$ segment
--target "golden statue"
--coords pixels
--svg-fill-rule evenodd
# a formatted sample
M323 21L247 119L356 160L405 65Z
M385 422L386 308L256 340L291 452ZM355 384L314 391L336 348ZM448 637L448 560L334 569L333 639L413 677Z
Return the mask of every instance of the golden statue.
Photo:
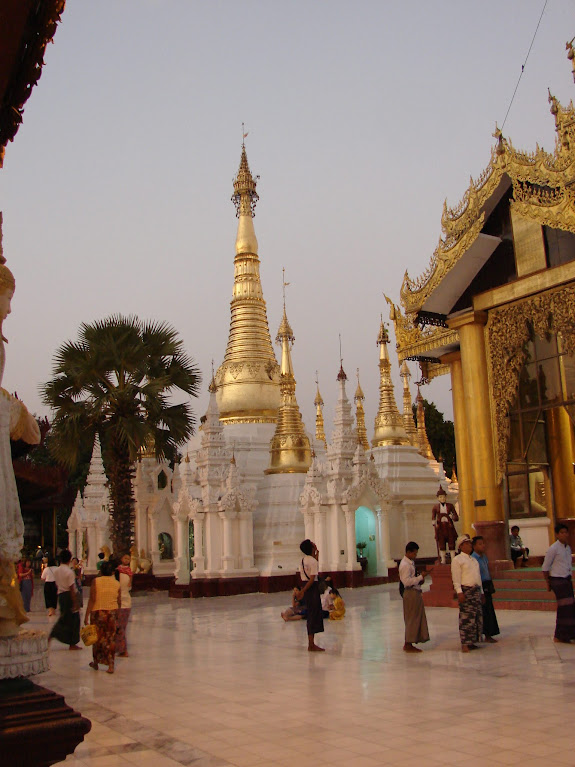
M23 403L0 387L0 636L11 636L18 633L20 625L28 620L23 604L15 571L14 564L20 557L23 544L23 524L11 457L10 439L21 439L30 444L38 444L40 440L40 432L37 422L28 412ZM15 281L11 272L5 265L5 259L2 253L2 238L1 231L2 219L0 213L0 384L1 386L5 364L5 339L2 332L3 322L11 311L11 301L15 288Z

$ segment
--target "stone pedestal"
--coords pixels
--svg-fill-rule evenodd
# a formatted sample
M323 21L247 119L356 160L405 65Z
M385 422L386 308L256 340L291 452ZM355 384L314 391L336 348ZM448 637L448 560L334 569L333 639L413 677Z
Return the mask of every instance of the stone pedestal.
M48 655L48 636L44 631L25 629L14 635L0 638L0 681L39 674L49 670Z
M33 683L26 677L48 671L48 635L43 631L24 629L17 634L0 638L0 763L16 767L45 767L64 760L77 746L91 728L91 723L67 705L62 696Z
M490 562L494 567L497 560L509 560L508 548L509 542L507 528L507 524L501 520L495 521L477 521L472 524L476 534L483 536L486 548L486 554Z
M63 697L24 678L0 680L0 752L2 756L2 763L14 767L45 767L64 760L71 754L91 729L91 722L66 705Z

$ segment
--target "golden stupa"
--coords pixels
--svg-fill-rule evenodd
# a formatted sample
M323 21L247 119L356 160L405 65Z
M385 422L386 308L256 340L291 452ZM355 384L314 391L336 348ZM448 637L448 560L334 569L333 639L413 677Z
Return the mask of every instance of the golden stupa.
M389 342L388 332L381 319L380 329L377 341L380 350L379 355L380 381L379 387L380 395L379 406L375 421L374 437L372 443L373 447L392 445L409 445L410 441L406 433L402 417L399 412L395 401L393 384L391 378L391 366L387 346Z
M357 386L354 397L354 401L356 406L356 424L358 440L358 443L361 444L364 450L369 450L369 443L367 435L367 430L365 422L365 413L363 403L365 400L365 396L361 387L359 377L359 367L356 374L357 376Z
M291 351L295 338L287 317L284 298L283 316L277 333L276 342L281 345L282 349L280 382L281 402L278 414L276 430L270 446L270 467L264 472L268 474L291 473L306 473L310 467L312 458L311 453L310 441L306 433L302 418L295 395L296 385L291 356Z
M233 295L231 303L231 318L229 336L224 361L216 373L217 399L221 421L228 423L275 423L280 405L280 371L272 346L259 271L258 244L253 224L255 206L259 198L256 191L257 178L252 177L249 167L245 147L242 143L241 161L234 183L234 193L232 197L238 218Z
M322 441L327 450L327 443L324 424L323 411L324 402L319 389L319 384L316 370L316 380L317 392L314 400L314 404L316 408L315 431L315 439L321 442Z

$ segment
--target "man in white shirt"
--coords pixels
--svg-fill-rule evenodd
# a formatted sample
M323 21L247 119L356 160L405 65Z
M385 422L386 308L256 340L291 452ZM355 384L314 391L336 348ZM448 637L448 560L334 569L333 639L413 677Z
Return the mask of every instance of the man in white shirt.
M79 645L80 637L80 627L79 604L76 587L74 571L69 567L72 556L70 550L63 550L60 554L60 566L54 570L54 576L58 589L58 599L60 610L60 617L50 633L49 639L56 638L61 642L69 645L69 650L82 650Z
M426 577L422 574L417 574L415 566L415 560L418 554L419 548L417 543L411 541L406 545L405 554L399 565L399 576L402 587L403 607L405 630L405 641L403 650L408 653L418 653L422 650L413 646L415 644L429 641L429 635L425 611L421 591L421 587Z
M554 592L557 602L556 625L554 637L554 642L567 643L575 639L575 601L572 578L572 553L569 543L569 530L565 524L560 523L555 526L556 541L547 550L542 567L543 574L546 580L548 590Z
M480 569L478 561L470 556L472 552L472 542L468 535L462 535L457 538L456 547L459 552L455 557L451 565L452 578L459 605L459 629L462 653L467 653L478 648L476 643L481 641L483 629L482 603L484 599Z

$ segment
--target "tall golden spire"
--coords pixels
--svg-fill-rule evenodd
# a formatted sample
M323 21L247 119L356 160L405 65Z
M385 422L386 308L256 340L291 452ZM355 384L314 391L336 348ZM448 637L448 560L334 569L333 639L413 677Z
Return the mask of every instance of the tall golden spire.
M379 408L375 420L374 437L372 443L373 447L389 445L406 445L411 443L405 431L402 418L398 410L395 400L393 386L390 373L391 369L387 346L389 342L388 332L381 318L380 330L377 341L380 349L379 358L380 380L379 388L380 392Z
M217 399L221 421L229 423L275 423L280 402L279 378L280 372L272 346L259 271L258 245L253 224L255 206L259 198L256 191L257 179L253 177L249 168L245 147L242 143L241 161L234 183L234 193L232 199L236 207L236 214L239 220L236 241L236 255L234 261L234 280L229 337L224 360L216 373Z
M417 404L417 431L418 451L421 455L429 460L435 460L434 455L427 436L425 421L425 413L421 393L418 385Z
M282 349L280 383L281 401L278 414L276 430L270 445L270 465L265 474L295 473L306 473L310 467L312 459L310 441L306 433L295 395L296 385L291 356L291 351L295 338L287 317L285 305L285 278L284 281L284 301L283 314L276 338L276 343L280 344Z
M417 431L414 420L411 394L409 386L409 380L411 376L407 362L404 360L400 370L400 375L403 380L403 412L402 416L405 430L411 444L418 447Z
M321 396L319 388L318 375L316 370L316 380L317 392L314 400L314 404L316 408L315 435L316 440L323 442L327 450L327 442L325 432L324 422L322 409L324 405L324 402Z
M364 450L369 450L369 442L367 436L367 431L365 421L365 413L363 403L365 399L365 396L361 387L359 377L359 368L357 368L357 388L354 396L354 400L356 407L356 418L358 443L361 444Z

